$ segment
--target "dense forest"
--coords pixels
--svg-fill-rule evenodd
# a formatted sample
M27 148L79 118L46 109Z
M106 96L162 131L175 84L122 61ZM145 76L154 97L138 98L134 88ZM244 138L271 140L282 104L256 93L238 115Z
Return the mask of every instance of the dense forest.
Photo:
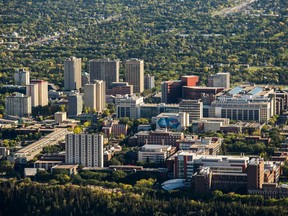
M212 198L208 199L196 200L183 197L181 198L163 193L146 194L126 193L121 191L107 190L99 188L84 187L71 185L54 186L42 184L26 182L16 182L11 180L0 184L0 215L54 215L113 215L117 216L124 215L181 215L209 215L213 216L218 215L257 215L261 216L270 215L288 215L287 207L288 199L278 200L271 199L265 200L260 196L254 196L231 194L224 195L220 192L215 192Z
M117 58L123 61L133 57L145 59L145 72L154 74L158 85L162 80L175 79L184 74L193 74L200 75L202 84L206 83L207 74L222 71L231 71L233 82L246 81L260 83L287 84L287 64L288 60L287 41L287 10L288 4L286 0L267 0L255 1L242 9L227 14L225 9L241 3L246 0L231 1L227 0L204 0L200 1L192 0L151 0L147 1L109 0L65 0L61 1L23 0L15 0L11 1L1 1L0 35L4 35L4 44L0 46L0 76L3 83L13 83L11 78L14 68L25 67L31 68L32 78L43 78L61 86L63 81L63 62L65 58L74 55L83 58L83 71L87 71L87 60L105 57ZM13 31L26 38L19 40L20 49L8 49L3 45L16 40L6 35L13 35ZM249 64L250 68L241 68L242 64ZM124 78L122 65L122 78Z

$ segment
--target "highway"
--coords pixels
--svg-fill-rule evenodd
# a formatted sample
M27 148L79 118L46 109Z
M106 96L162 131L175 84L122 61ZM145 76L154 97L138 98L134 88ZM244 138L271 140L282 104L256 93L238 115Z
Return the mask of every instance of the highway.
M19 150L15 153L14 157L19 158L25 158L28 160L26 161L32 160L35 156L41 152L43 148L47 146L54 145L58 144L59 141L63 141L65 139L65 135L69 133L71 133L65 128L56 128L54 132L51 133L39 140Z

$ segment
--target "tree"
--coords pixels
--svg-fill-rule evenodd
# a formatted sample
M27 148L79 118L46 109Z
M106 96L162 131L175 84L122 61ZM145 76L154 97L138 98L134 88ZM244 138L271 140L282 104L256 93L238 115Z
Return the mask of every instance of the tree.
M0 161L0 173L6 173L8 176L14 169L14 163L11 162L7 160L2 160L4 161Z
M78 134L82 133L82 128L80 126L76 126L75 128L74 126L73 132L74 134Z
M126 178L127 174L123 171L121 170L117 170L113 172L111 176L111 180L115 182L118 182L125 178Z

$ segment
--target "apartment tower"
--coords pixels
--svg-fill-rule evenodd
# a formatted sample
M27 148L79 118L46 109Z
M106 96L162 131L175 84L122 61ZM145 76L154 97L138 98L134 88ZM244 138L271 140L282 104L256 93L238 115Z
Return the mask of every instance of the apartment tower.
M133 92L136 93L142 93L144 90L144 60L136 59L131 59L127 61L125 66L126 70L126 82L127 82L131 85L133 85Z
M32 105L33 107L40 106L47 106L48 104L48 82L43 80L31 80L30 85L27 85L26 88L26 94L27 96L31 96Z
M14 74L14 80L16 85L28 85L30 82L30 72L23 69L18 69Z
M25 95L18 93L16 93L11 96L6 97L5 102L5 111L6 115L18 116L21 117L26 116L31 114L31 97L29 96L23 96Z
M90 107L91 110L94 110L98 112L102 112L105 108L105 86L105 82L102 80L95 80L94 83L86 84L84 87L84 106L86 107Z
M94 80L101 80L105 81L107 90L108 89L112 88L111 87L112 82L119 82L119 75L120 61L118 60L111 60L109 58L107 59L90 60L89 62L89 64L90 78L91 82L94 82Z
M69 95L68 98L68 116L71 117L75 117L80 114L82 113L83 105L83 98L81 94L77 93L78 94Z
M64 89L67 90L78 90L82 87L81 68L81 58L71 57L69 58L67 58L64 62Z
M103 167L103 135L99 134L67 134L65 140L65 149L66 153L65 158L65 162L71 164L80 164L86 167Z

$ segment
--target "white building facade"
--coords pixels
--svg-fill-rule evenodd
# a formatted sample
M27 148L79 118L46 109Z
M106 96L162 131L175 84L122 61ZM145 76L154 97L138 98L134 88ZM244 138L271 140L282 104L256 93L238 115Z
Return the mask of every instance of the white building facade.
M65 162L71 164L81 164L86 167L103 167L103 135L99 134L67 134L65 140L65 152L66 150Z

